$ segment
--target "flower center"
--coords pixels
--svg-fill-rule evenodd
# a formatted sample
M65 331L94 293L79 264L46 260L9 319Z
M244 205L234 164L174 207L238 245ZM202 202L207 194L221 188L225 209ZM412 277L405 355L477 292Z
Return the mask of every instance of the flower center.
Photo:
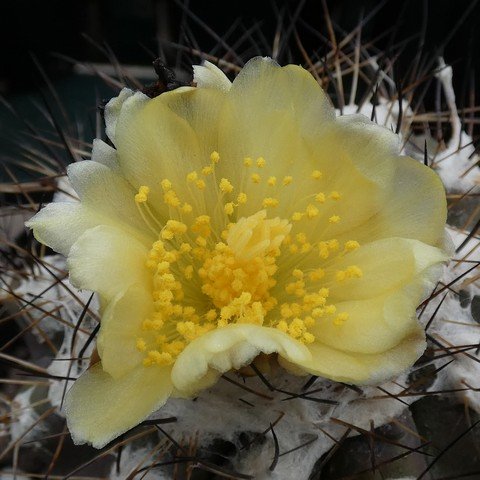
M276 328L304 343L311 343L316 339L311 330L321 317L331 317L335 325L342 325L349 316L345 313L337 313L335 305L328 302L329 293L328 282L340 282L361 276L361 269L353 265L329 278L325 278L325 270L317 266L301 269L306 256L317 250L317 263L339 257L359 247L356 241L347 241L341 251L339 240L313 242L303 230L292 236L293 224L319 215L318 207L308 203L303 212L293 212L290 219L268 218L266 208L276 206L279 201L276 197L265 197L261 203L262 208L252 215L239 217L235 223L230 221L235 208L248 202L246 193L237 194L237 203L228 201L235 187L224 177L215 187L223 204L223 214L212 219L211 215L201 214L187 221L183 216L191 214L195 206L207 204L207 197L190 196L191 204L182 201L167 178L162 181L163 202L170 207L171 217L162 228L148 203L150 188L141 186L135 200L146 223L158 236L149 253L146 265L153 275L153 315L143 321L142 334L136 338L136 348L145 354L144 365L164 365L172 363L188 344L196 338L212 330L232 324L247 323ZM185 179L188 184L194 183L196 192L205 190L208 183L195 172L190 172ZM214 151L211 156L211 164L201 171L207 180L221 157ZM316 182L321 176L321 172L314 171L310 177ZM324 193L317 192L317 202L325 202ZM336 223L340 218L335 215L328 218L328 223ZM333 191L329 198L337 201L341 195ZM292 183L292 177L285 177L283 187ZM256 163L262 169L266 160L259 158ZM245 168L251 167L252 159L244 159ZM270 177L267 184L273 186L277 183ZM256 182L255 173L250 178Z
M266 311L272 310L274 302L268 292L276 283L274 276L277 270L276 260L280 253L280 246L292 228L288 221L277 218L266 219L267 214L264 209L247 218L242 218L229 229L226 244L220 242L216 244L214 250L207 258L198 273L203 282L202 291L212 299L214 305L221 310L223 318L231 317L232 302L241 297L251 303L260 302Z

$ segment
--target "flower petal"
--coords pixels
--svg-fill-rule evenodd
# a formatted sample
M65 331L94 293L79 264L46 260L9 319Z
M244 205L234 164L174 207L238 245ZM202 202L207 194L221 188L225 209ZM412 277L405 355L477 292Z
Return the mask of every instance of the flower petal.
M336 117L330 101L311 74L300 66L292 65L281 67L272 59L264 57L255 57L248 62L237 76L234 81L228 95L234 105L234 109L239 115L239 125L242 129L238 134L242 139L243 133L247 134L245 140L256 136L256 128L260 127L263 132L272 125L264 125L264 120L270 120L272 113L276 112L291 115L297 120L301 131L307 135L319 131L326 122L331 122ZM269 136L263 136L264 141Z
M25 224L29 228L31 228L36 239L40 242L50 247L57 252L67 256L73 243L88 229L98 224L99 220L98 216L88 211L79 202L60 202L48 204Z
M309 157L303 143L304 137L313 136L334 120L334 111L328 99L317 83L309 73L300 67L292 65L281 67L271 59L256 57L248 62L233 82L232 87L227 94L227 101L221 113L218 136L218 146L220 154L228 159L228 165L220 163L218 167L223 174L236 181L241 179L244 172L243 161L245 157L264 157L267 161L266 167L261 173L267 175L291 175L300 176Z
M391 237L400 237L416 239L430 245L442 247L447 212L445 190L437 174L417 161L407 157L397 157L394 162L395 170L392 183L381 209L370 220L349 233L350 237L364 243L380 238Z
M193 80L196 84L198 88L208 88L217 89L223 92L228 91L231 87L231 82L221 69L220 69L215 65L208 61L205 61L203 65L197 65L193 66L194 75Z
M134 198L136 192L124 178L103 164L92 161L83 161L69 165L68 170L68 176L73 187L79 196L83 207L94 212L96 216L101 217L99 224L113 225L121 227L128 233L149 246L156 238L148 228L138 211Z
M91 157L92 160L98 163L100 163L106 166L113 171L117 171L119 167L116 150L103 141L99 139L94 139Z
M108 225L123 228L125 234L130 235L145 245L150 247L155 238L139 214L134 201L135 192L124 179L105 165L94 161L82 161L69 166L68 171L70 181L81 199L81 203L77 201L53 203L49 204L27 222L26 226L33 229L35 238L63 255L67 256L73 243L87 230L99 225Z
M290 361L295 363L308 360L310 355L308 349L302 344L277 329L264 327L248 324L236 324L212 331L196 339L186 347L177 359L172 371L172 380L176 388L181 392L188 395L193 395L199 390L210 384L223 373L232 369L238 369L248 364L260 353L270 354L276 352Z
M192 164L189 171L186 166L183 173L187 173L191 170L210 164L210 154L214 151L218 150L218 129L222 127L219 122L220 111L224 108L226 100L226 95L222 90L211 88L189 88L180 92L177 90L163 94L159 97L162 103L178 117L187 122L198 139L198 145L200 149L200 158L196 159L200 164Z
M169 215L168 206L164 204L163 193L159 185L163 179L169 179L181 200L197 205L202 204L218 194L211 188L202 193L198 190L187 190L186 174L209 164L211 152L216 149L218 113L224 94L217 90L207 89L183 88L180 92L176 90L161 95L144 104L136 103L133 98L125 102L117 124L117 149L120 166L125 176L135 188L145 185L150 187L149 201L161 218Z
M329 201L320 207L320 215L309 223L308 229L315 238L322 235L326 221L333 215L340 215L341 223L329 226L328 235L334 236L366 221L380 209L388 192L394 169L393 159L399 150L399 137L387 129L380 127L361 115L353 115L335 120L328 100L313 77L304 69L294 66L280 67L268 59L256 58L248 63L235 80L227 96L228 100L221 114L219 137L219 153L228 157L228 165L218 164L219 171L248 194L249 202L239 209L239 215L246 216L253 214L253 205L261 205L264 198L272 197L279 198L279 207L273 212L287 218L296 211L303 211L308 203L315 203L314 196L320 192L340 191L344 200L337 202ZM244 157L265 157L266 165L260 170L246 171L243 162ZM280 193L282 178L292 175L293 183ZM274 175L278 180L277 191L267 184L266 179ZM259 173L263 181L254 185L249 179L252 172ZM312 178L313 170L320 170L324 175L320 181ZM355 209L349 208L354 203Z
M106 134L115 145L116 134L116 124L124 102L131 97L135 96L136 101L142 102L148 100L147 96L139 92L135 94L131 89L123 88L117 97L113 97L105 106L104 116L105 120Z
M81 235L71 248L67 264L69 269L71 283L78 288L91 290L97 292L106 303L119 292L124 290L134 283L139 283L151 291L152 285L152 275L145 266L148 250L145 245L126 233L123 229L105 225L101 225L90 229Z
M433 265L445 262L449 257L441 250L418 241L401 238L388 238L375 241L362 246L357 250L347 254L328 267L325 281L329 283L331 300L335 303L339 301L354 300L359 300L386 295L400 289L404 286L416 279L420 279L425 274L425 270ZM362 277L340 281L335 281L335 273L346 269L352 265L358 266L362 272Z
M103 369L114 378L119 378L138 366L142 366L142 361L145 356L136 349L136 340L142 333L141 327L143 321L150 315L153 310L152 298L151 293L141 284L135 284L120 292L115 297L107 306L102 317L97 344L99 354L102 360Z
M417 239L430 245L441 246L443 241L447 212L447 206L444 187L438 175L431 169L408 157L400 157L396 163L396 168L394 176L395 182L392 190L384 207L380 213L380 227L384 236L395 236ZM371 233L375 235L375 230Z
M335 325L331 319L321 318L312 329L313 333L321 343L343 351L371 354L380 353L395 347L419 328L416 316L416 307L427 291L433 287L433 282L438 278L443 267L440 262L445 261L446 257L440 250L431 247L429 253L415 245L414 255L416 256L409 281L395 287L389 293L365 300L349 300L336 303L337 312L347 312L350 317L341 325ZM356 293L361 296L361 289ZM336 296L340 297L338 290ZM348 298L347 294L342 298Z
M101 448L113 439L136 425L146 418L151 413L162 406L171 394L172 388L170 377L170 367L156 368L139 367L123 377L115 379L103 370L101 364L97 363L77 379L67 394L65 400L65 412L69 429L76 444L88 443L97 448Z
M411 335L405 338L398 344L386 351L373 354L358 353L341 351L318 342L308 346L312 356L311 360L300 362L293 366L295 370L300 367L312 374L325 377L337 381L356 384L378 384L399 374L412 365L417 358L421 356L425 348L424 331L418 327ZM284 366L288 369L288 363Z
M347 152L358 170L381 186L387 186L392 178L392 162L400 150L400 137L390 130L371 121L362 114L340 116L336 120L337 129L329 131L328 140L333 149L338 148Z
M335 325L330 317L321 319L310 330L322 344L345 352L371 354L380 353L394 347L418 328L418 324L415 314L417 302L400 293L396 293L389 296L379 297L372 299L357 301L347 301L336 304L337 312L347 312L349 317L343 325Z
M318 226L308 228L319 238L325 237L334 238L360 225L364 225L380 211L390 194L391 186L394 181L395 160L399 150L399 137L389 130L371 122L362 115L349 115L338 119L324 128L317 137L307 141L313 162L324 175L316 185L317 191L323 191L327 199L330 192L335 191L342 195L339 201L328 201L320 207L320 215L314 223ZM339 223L328 226L328 230L322 233L320 229L333 214L340 217Z

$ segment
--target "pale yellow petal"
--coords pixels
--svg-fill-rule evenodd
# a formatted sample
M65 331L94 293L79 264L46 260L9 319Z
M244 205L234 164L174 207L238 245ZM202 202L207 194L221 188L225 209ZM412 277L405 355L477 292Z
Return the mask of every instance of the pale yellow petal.
M343 325L335 325L331 316L318 319L315 326L311 327L311 331L321 343L336 349L354 354L358 352L367 354L380 353L393 347L419 328L415 313L417 302L401 293L396 293L391 295L364 300L340 302L336 304L337 312L346 312L349 316Z
M88 230L80 236L71 248L67 263L72 284L78 288L91 290L96 292L107 302L120 291L124 290L134 283L139 283L146 289L152 291L152 275L145 265L148 249L145 245L129 235L123 229L105 225L101 225Z
M147 96L139 92L134 93L131 89L123 88L117 97L114 97L106 104L104 113L106 134L115 145L116 139L116 125L124 103L128 98L134 97L134 101L142 103L148 100Z
M366 225L382 208L390 194L394 179L395 160L399 150L399 138L389 130L375 124L362 115L352 115L339 118L324 128L317 137L308 140L307 144L315 167L323 173L322 179L316 183L317 191L324 192L327 199L326 203L319 206L320 216L309 223L314 225L306 228L318 237L336 238L344 232L348 232L360 225ZM337 201L328 200L331 191L339 192L341 199ZM328 224L328 219L334 215L339 216L341 220L336 224Z
M203 65L194 65L193 68L194 75L193 80L196 84L198 88L210 88L219 90L226 93L231 87L231 82L221 69L220 69L215 65L208 61L205 61Z
M369 243L333 262L326 269L327 273L325 279L330 289L330 298L334 302L349 300L360 300L389 294L399 290L414 280L419 279L425 274L425 270L433 265L443 263L449 258L442 250L423 243L419 241L400 238L386 238ZM340 281L334 279L338 271L346 271L352 265L358 267L361 271L361 278L353 278Z
M412 365L421 355L425 348L424 331L418 328L389 350L373 354L352 353L343 351L324 345L319 342L308 346L312 355L312 359L305 362L297 362L296 368L300 367L312 374L332 379L340 382L356 384L378 384L401 373Z
M311 330L318 340L324 344L343 351L364 353L368 354L379 353L395 347L419 328L416 316L416 308L427 292L433 288L434 283L439 277L443 267L441 262L445 260L445 255L437 249L431 248L432 252L428 253L419 249L414 250L414 254L419 256L415 259L411 278L388 293L364 300L346 300L335 303L338 313L346 312L349 318L341 325L336 325L331 317L325 317L319 318ZM346 291L342 298L349 298ZM336 295L340 296L337 290Z
M359 114L341 116L336 119L336 129L332 129L325 137L331 147L335 148L335 144L341 150L347 151L356 168L368 178L383 186L392 179L392 163L395 156L399 153L401 145L400 137L386 127L380 126L363 115Z
M38 240L64 255L68 255L72 245L87 229L104 224L123 228L126 232L149 247L155 238L139 214L134 200L135 192L129 184L117 173L104 164L93 161L82 161L69 166L68 171L69 179L73 187L81 199L81 203L75 201L49 204L33 217L30 221L26 222L26 226L33 229L33 233ZM101 157L105 154L113 158L108 146L97 143L97 154ZM98 148L102 150L102 154L98 153Z
M186 89L179 93L177 90L163 94L159 97L159 101L178 117L185 121L197 137L200 154L199 158L190 157L189 162L199 162L190 166L185 166L182 170L184 174L189 172L194 169L203 167L211 163L210 158L211 152L219 150L218 141L218 132L222 127L219 121L220 112L225 108L226 98L225 94L221 89L211 88L192 88ZM221 156L221 163L229 162L230 158Z
M417 239L431 245L442 246L447 213L447 207L445 189L438 175L431 169L408 157L399 157L396 163L396 168L394 176L395 182L389 198L381 212L381 220L380 227L384 236L401 236L407 238Z
M227 101L221 113L218 136L218 150L220 155L228 159L228 163L217 165L221 175L232 179L236 184L241 183L240 190L248 188L251 196L262 197L255 192L266 187L267 176L276 175L281 180L283 176L292 175L297 182L302 182L302 177L309 177L312 169L310 153L304 142L305 137L315 137L326 125L334 121L334 112L329 100L311 75L300 67L292 65L280 67L272 59L257 57L248 62L233 82L232 87L227 94ZM254 189L249 177L253 171L246 171L243 165L244 157L251 157L255 161L257 157L263 157L266 161L265 167L259 173L263 176L265 181Z
M68 427L73 439L76 444L88 443L97 448L101 448L119 435L125 432L142 421L166 402L172 391L172 386L170 378L170 367L156 368L149 368L139 367L123 377L116 379L112 378L108 373L104 372L100 362L85 372L74 384L67 394L65 400L65 411Z
M367 222L349 233L350 237L362 242L367 242L375 239L395 236L419 240L430 245L442 247L447 212L445 190L437 174L420 163L408 157L397 157L394 163L395 169L393 181L381 209Z
M80 198L83 208L94 213L99 219L99 224L114 225L122 228L128 233L149 246L156 238L140 215L134 199L137 192L123 177L103 164L92 161L82 161L70 165L67 172L70 182Z
M325 122L330 122L336 117L330 101L311 74L300 66L292 65L281 67L272 59L263 57L255 57L248 62L237 76L234 81L228 95L240 115L239 124L249 125L246 120L250 120L251 131L255 131L255 127L260 127L268 132L268 126L263 124L263 120L271 120L272 114L276 112L291 115L297 120L301 131L308 135L318 132L324 126ZM242 128L241 134L248 129ZM250 138L251 132L246 139Z
M135 284L118 293L107 306L103 314L97 344L99 354L102 359L103 369L115 378L123 376L138 366L142 366L142 361L145 355L136 349L136 339L142 336L142 322L153 312L152 293L141 284Z
M233 369L238 369L248 364L260 353L270 354L275 352L295 363L308 360L310 355L309 351L304 345L277 329L264 327L248 324L237 324L214 330L196 339L188 345L178 358L172 370L172 381L177 389L187 395L193 395L202 388L210 384L223 373Z
M215 115L210 115L210 111L216 112L217 103L203 100L213 97L222 96L220 92L210 89L192 89L179 92L173 91L156 97L143 105L127 100L124 105L117 124L117 148L118 158L123 174L137 188L142 185L150 186L149 202L162 219L169 215L169 210L163 200L163 193L160 184L163 179L168 179L181 201L193 204L203 204L203 197L198 189L191 193L187 188L186 176L188 172L199 169L210 163L209 139L216 133ZM202 120L204 122L203 129L198 132L191 125L199 125ZM206 189L207 196L217 194L210 189ZM208 132L207 138L201 138L201 132ZM193 108L197 101L202 108ZM172 108L179 109L179 114L175 113ZM181 110L186 118L180 116Z
M229 100L222 112L219 135L219 152L229 156L230 161L223 171L219 168L223 175L241 182L240 190L246 192L250 201L239 209L239 215L251 215L267 196L279 199L279 205L272 213L289 218L295 211L302 212L311 203L315 204L315 194L323 192L327 198L330 192L339 191L343 200L337 202L328 201L318 207L319 215L304 226L313 237L334 236L365 222L381 209L391 183L394 169L393 160L400 148L397 135L359 115L354 115L336 120L332 117L329 102L314 79L306 70L294 66L280 67L270 60L254 59L238 76L227 96ZM247 170L242 164L245 157L255 158L262 157L266 160L264 168ZM290 187L271 189L266 180L275 175L281 187L283 178L292 176ZM341 221L336 225L328 225L328 219L333 215L340 215ZM312 173L318 170L323 175L320 180L312 179ZM261 177L260 183L251 182L253 172Z
M92 160L98 163L100 163L106 166L110 169L114 171L118 171L119 166L117 158L117 154L115 149L103 141L99 139L94 139L91 157Z
M35 237L38 241L50 247L57 252L67 256L73 243L88 229L98 225L99 221L98 216L93 213L88 211L78 202L59 202L48 204L26 223L27 227L32 229Z

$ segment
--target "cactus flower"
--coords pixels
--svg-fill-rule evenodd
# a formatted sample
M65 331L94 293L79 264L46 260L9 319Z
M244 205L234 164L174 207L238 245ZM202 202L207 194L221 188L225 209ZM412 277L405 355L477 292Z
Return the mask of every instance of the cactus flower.
M416 308L436 280L447 255L443 248L446 207L444 188L434 172L416 161L400 154L399 136L359 115L336 117L330 101L310 73L296 65L281 67L269 58L253 58L232 82L213 64L194 67L194 86L176 89L153 98L125 89L105 106L106 133L114 147L95 139L91 160L71 164L67 173L80 201L49 204L27 223L38 240L66 256L70 279L76 287L97 292L101 306L101 323L97 344L100 360L76 380L66 397L65 412L74 441L100 447L145 419L171 396L191 397L214 383L222 373L248 365L260 354L276 354L281 365L290 370L355 384L376 384L409 368L425 349L424 333L416 318Z

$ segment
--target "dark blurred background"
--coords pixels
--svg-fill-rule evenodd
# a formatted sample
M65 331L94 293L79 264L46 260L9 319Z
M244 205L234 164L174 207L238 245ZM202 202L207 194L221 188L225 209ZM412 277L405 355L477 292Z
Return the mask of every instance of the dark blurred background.
M251 26L259 23L267 43L273 39L279 17L283 15L284 23L288 28L288 18L300 12L296 26L302 35L307 52L318 50L318 37L307 32L315 30L326 36L327 30L322 2L318 0L294 1L228 0L230 1L170 0L84 0L78 1L50 0L46 2L31 0L17 0L3 3L1 15L2 55L0 79L0 90L6 95L29 91L35 88L36 74L31 55L35 55L53 80L71 74L71 65L51 54L59 53L83 61L106 62L105 55L92 43L107 44L122 63L148 65L151 60L150 52L157 53L160 45L172 61L174 48L168 48L168 41L198 47L207 52L215 48L218 42L209 29L221 37L228 35L226 42L232 46ZM391 0L384 2L373 0L327 0L327 5L335 25L348 32L376 8L383 5L364 27L362 35L364 39L375 40L377 48L386 49L392 42L392 34L395 43L410 39L404 46L400 61L405 68L418 50L420 33L425 25L424 52L444 54L446 62L454 65L457 82L478 69L480 62L480 10L473 0ZM232 26L238 26L236 33L228 33Z
M18 119L0 105L0 150L3 160L15 155L15 140L23 118L35 123L45 123L45 98L39 93L45 90L45 75L50 79L66 112L77 125L77 134L89 141L95 135L92 117L97 103L115 93L98 78L74 67L73 60L111 65L114 57L124 64L143 66L139 76L152 71L149 67L156 56L161 56L167 64L188 70L188 63L200 63L200 58L186 50L196 49L235 61L235 55L227 52L230 47L242 58L271 53L276 33L280 28L290 47L281 47L280 62L305 62L294 39L298 32L305 49L314 59L320 58L327 50L325 43L328 33L325 11L327 6L338 38L355 28L362 19L369 18L362 29L362 42L374 41L376 48L389 51L396 58L395 71L398 81L411 65L416 54L421 51L423 67L429 62L434 68L438 55L443 55L446 62L454 67L454 81L459 107L472 102L470 91L479 91L480 43L480 9L476 0L389 0L385 1L367 0L306 0L302 1L258 0L201 1L197 0L52 0L41 2L34 0L16 0L2 3L0 22L2 53L0 65L0 92L18 113ZM426 102L433 102L434 88L425 97ZM152 81L153 75L147 74L144 82Z

